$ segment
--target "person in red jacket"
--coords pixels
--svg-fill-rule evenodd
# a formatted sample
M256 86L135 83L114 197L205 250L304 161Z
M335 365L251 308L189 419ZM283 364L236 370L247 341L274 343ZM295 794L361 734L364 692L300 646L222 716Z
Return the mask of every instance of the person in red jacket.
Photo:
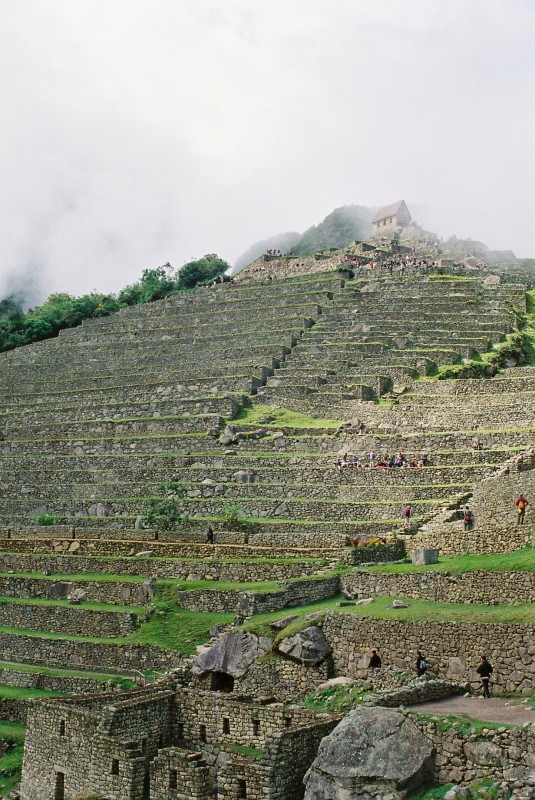
M517 499L515 504L517 508L517 525L524 523L525 512L528 502L526 498L521 494Z

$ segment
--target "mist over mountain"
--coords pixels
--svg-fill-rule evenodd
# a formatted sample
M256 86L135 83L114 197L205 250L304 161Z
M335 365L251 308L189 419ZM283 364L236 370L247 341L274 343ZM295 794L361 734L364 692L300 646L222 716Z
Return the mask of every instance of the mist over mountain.
M355 240L365 240L372 234L372 221L376 208L354 205L345 205L335 209L318 224L310 227L302 234L292 232L278 234L256 243L247 249L235 262L235 270L240 270L264 253L269 249L278 249L290 255L302 255L307 254L330 247L337 248L346 246Z
M304 232L299 242L292 248L291 255L302 255L326 248L331 247L339 248L348 245L353 241L367 239L372 233L372 220L376 209L357 205L346 205L335 209L319 224L311 227Z
M284 253L289 251L301 240L302 236L299 232L285 232L268 237L255 243L245 250L239 258L235 261L233 272L239 271L264 253L269 249L277 249Z

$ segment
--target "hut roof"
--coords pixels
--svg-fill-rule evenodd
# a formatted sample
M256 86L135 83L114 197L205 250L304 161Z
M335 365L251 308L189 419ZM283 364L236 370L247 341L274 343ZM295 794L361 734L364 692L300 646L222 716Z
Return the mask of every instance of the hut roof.
M389 217L395 216L406 203L402 200L387 206L379 209L374 217L373 222L377 222Z

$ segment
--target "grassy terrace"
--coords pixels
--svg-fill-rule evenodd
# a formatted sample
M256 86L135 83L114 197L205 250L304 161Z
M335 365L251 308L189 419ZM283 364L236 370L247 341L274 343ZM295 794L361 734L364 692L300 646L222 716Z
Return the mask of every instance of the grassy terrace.
M9 700L24 701L36 698L53 697L63 696L66 693L55 691L50 691L42 689L21 687L5 685L0 684L0 700Z
M75 641L99 644L109 644L113 645L132 644L143 645L155 648L177 651L177 654L190 655L194 654L197 646L206 642L210 637L210 629L215 625L224 625L233 621L234 614L227 613L193 612L180 609L172 603L163 603L158 606L156 614L131 636L110 638L67 635L4 626L0 626L0 632L11 635L50 639L58 641Z
M388 564L369 567L368 571L374 573L385 573L392 574L435 571L436 572L446 572L454 574L461 574L469 571L480 570L495 572L518 571L535 571L535 550L531 548L526 548L522 550L509 553L482 555L464 555L456 557L441 558L438 564L415 566L411 563L401 564Z
M159 579L155 588L155 602L163 599L167 601L175 599L177 589L188 591L229 591L242 592L246 591L262 593L273 592L282 592L283 588L278 581L235 582L229 581L207 580L165 579ZM139 583L147 579L142 576L124 576L99 573L80 575L70 575L59 574L45 577L38 573L9 573L7 577L15 577L45 580L59 580L80 582L103 581L125 583ZM146 609L141 607L89 602L83 602L75 606L89 610L134 613L138 615L145 613ZM74 607L66 600L52 600L36 598L0 597L0 603L10 603L26 605L40 605ZM312 575L284 580L284 584L292 584L303 580L312 581L339 575L351 571L351 567L339 567L335 570L318 575Z
M67 600L62 600L39 598L0 597L0 605L8 604L17 605L43 606L50 607L82 608L90 611L124 613L134 614L140 616L144 614L146 609L140 606L125 606L91 602L83 602L74 606Z
M396 439L408 441L412 439L427 436L463 435L472 436L476 434L483 435L518 432L524 432L528 433L535 432L535 427L520 426L507 428L455 430L436 430L432 429L426 432L415 432L403 434L381 433L373 434L374 438L380 440ZM190 438L209 439L210 435L201 431L197 432L177 432L165 434L158 433L136 434L128 434L116 436L109 436L101 435L90 437L76 437L83 441L105 441L138 440L185 439ZM71 441L72 437L22 438L15 441L24 442ZM291 440L310 439L332 439L339 442L335 437L323 434L316 436L306 434L290 436ZM333 451L329 453L323 453L324 456L336 457L339 452ZM209 454L224 453L223 449L214 448ZM178 453L168 453L176 457ZM308 455L317 456L316 452ZM295 457L294 452L288 455ZM5 439L6 444L11 440ZM303 452L298 455L305 455ZM344 444L343 439L340 444Z
M408 599L409 608L396 610L386 608L392 601L392 597L375 598L373 602L366 606L338 607L337 603L345 598L339 596L322 602L292 609L298 615L298 619L284 630L284 636L280 633L275 641L297 632L312 623L304 619L305 615L315 611L350 614L377 619L394 619L406 622L430 621L506 623L535 623L535 606L530 604L494 606L430 602ZM114 644L137 644L177 651L185 655L193 654L197 645L209 639L209 630L216 624L223 625L231 622L234 615L230 614L190 612L179 608L170 600L165 600L165 591L156 602L156 613L130 637L105 638L65 635L0 626L0 631L9 634L64 640ZM270 623L288 614L288 609L260 614L245 624L242 629L262 635L270 635Z
M401 597L397 598L408 602L409 607L401 609L387 609L394 597L377 597L368 605L338 607L337 603L347 598L340 596L314 604L293 609L291 613L299 615L299 619L294 621L275 637L274 643L294 634L316 622L303 619L307 614L315 612L356 615L360 617L379 619L396 620L408 623L427 621L462 622L471 622L495 624L502 623L518 623L531 624L535 623L535 605L531 604L490 606L473 604L459 604L408 599ZM266 636L271 635L270 623L289 614L287 610L259 614L242 626L243 630Z
M241 521L251 523L277 525L296 525L305 526L325 523L325 519L280 518L243 516ZM396 518L352 519L336 520L329 520L328 524L333 526L352 524L362 526L375 525L381 523L394 525L403 521L402 517ZM214 513L209 515L194 514L188 519L192 522L220 522L223 518ZM80 524L81 517L61 513L62 524ZM106 518L107 520L122 521L136 520L139 514L123 514L119 516ZM87 515L81 519L87 521L102 521L101 517ZM411 519L415 521L421 518L412 514ZM32 515L27 515L27 519L32 519ZM274 497L267 500L273 501Z
M16 786L20 779L20 773L22 762L25 731L25 727L19 724L0 721L0 739L8 743L9 747L5 755L0 758L0 791L5 798Z
M211 422L220 416L217 412L211 413L172 415L151 416L116 418L77 419L65 421L61 420L53 420L46 423L49 426L86 425L90 426L100 424L112 424L119 425L127 423L148 422L156 422L172 420L178 421L185 420L202 420ZM9 431L25 428L25 425L9 426Z
M124 689L134 688L135 684L129 677L123 677L115 672L95 672L75 670L66 668L56 668L17 664L16 663L0 661L0 669L15 672L29 673L57 678L69 677L89 679L105 683L111 680L118 683ZM125 675L131 675L127 671Z
M196 458L207 457L224 457L224 451L221 447L208 450L183 452L175 451L162 451L135 453L99 453L91 454L91 458L163 458L192 457ZM283 452L275 450L261 451L251 451L243 450L238 457L257 460L270 459L284 461L290 459L312 458L318 460L326 459L331 461L340 455L339 450L328 452ZM522 431L535 432L535 428L509 428L511 429L489 430L456 431L444 432L432 431L425 433L419 432L405 435L395 434L396 439L402 440L433 435L453 435L457 434L470 435L486 433L509 433L513 431ZM56 455L48 453L23 453L21 454L2 454L1 459L34 459L53 460L70 458L79 460L80 456L70 453ZM487 452L498 453L513 453L525 450L523 446L485 448ZM443 456L475 453L471 448L455 450L433 450L433 454ZM394 439L394 434L374 434L375 439ZM347 445L344 441L340 439L340 445ZM201 436L194 433L188 436ZM432 465L424 469L433 469ZM451 466L461 466L455 463ZM185 434L180 434L181 439Z
M265 496L260 493L249 496L234 498L244 503L251 503L262 502L273 503L285 501L294 504L322 504L328 506L386 506L393 505L402 501L380 500L371 500L367 498L349 500L301 497L282 495L274 496ZM105 495L101 495L101 502L108 504L126 502L135 502L144 503L151 500L163 501L168 500L170 495L161 495L131 496L120 496L112 497ZM228 504L228 498L205 497L179 498L180 504L185 506L202 504L211 501L216 505L224 506ZM448 497L438 496L433 498L421 499L414 499L412 504L422 506L445 502ZM10 498L10 503L18 503L24 506L28 504L28 500L24 498ZM90 503L95 501L90 497L77 497L77 503ZM472 486L467 483L452 485L462 487ZM266 484L259 484L260 489ZM432 488L442 488L437 485Z
M319 419L282 407L275 407L258 403L242 406L236 417L227 421L244 425L260 425L270 427L314 428L337 429L341 424L342 420Z

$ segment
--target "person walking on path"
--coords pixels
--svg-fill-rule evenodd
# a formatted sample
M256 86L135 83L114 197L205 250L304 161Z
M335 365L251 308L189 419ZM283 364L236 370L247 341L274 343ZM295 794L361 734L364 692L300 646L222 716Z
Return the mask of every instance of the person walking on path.
M428 668L428 665L421 651L418 650L416 654L415 668L417 676L419 677L425 674Z
M463 513L464 531L472 530L474 522L474 518L473 513L468 506L466 506Z
M214 532L213 528L211 524L209 524L205 540L205 543L212 544L214 544Z
M481 682L483 691L483 698L490 698L489 683L490 685L490 676L493 672L493 668L487 659L486 655L481 655L480 663L476 670L480 677Z
M407 529L410 525L410 519L412 511L411 507L408 503L403 509L402 511L402 515L404 519L404 525Z
M515 504L517 508L517 524L523 524L525 515L526 508L529 504L526 498L521 494L517 499Z

